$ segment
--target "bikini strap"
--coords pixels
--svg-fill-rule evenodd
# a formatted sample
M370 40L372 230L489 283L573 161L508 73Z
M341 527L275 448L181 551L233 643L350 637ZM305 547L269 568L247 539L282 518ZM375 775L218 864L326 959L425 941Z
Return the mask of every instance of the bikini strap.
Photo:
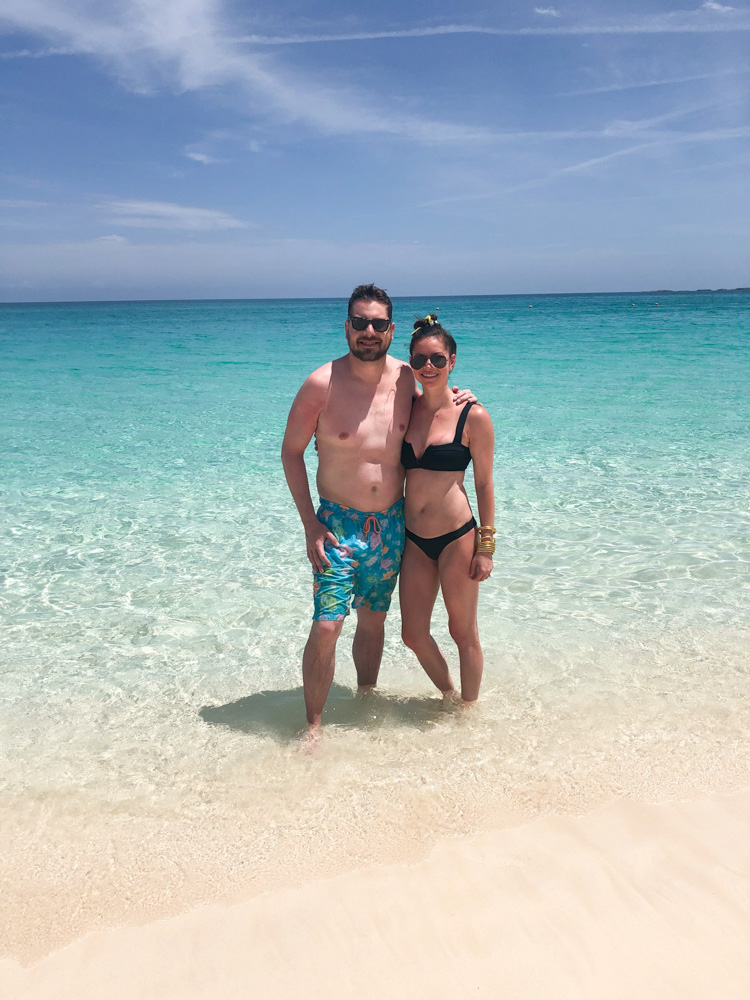
M456 431L453 443L456 444L460 444L462 439L463 432L469 410L474 404L472 400L463 407L457 423Z

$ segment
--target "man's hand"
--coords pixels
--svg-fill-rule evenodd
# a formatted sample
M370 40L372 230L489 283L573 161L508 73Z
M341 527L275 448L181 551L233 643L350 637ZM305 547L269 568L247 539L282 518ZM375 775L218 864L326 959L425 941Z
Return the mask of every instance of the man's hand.
M458 406L462 406L469 402L475 403L479 401L474 393L469 389L460 389L456 386L452 386L452 391L454 394L454 403Z
M332 532L318 519L305 530L307 549L307 556L315 573L319 573L331 565L329 560L325 553L324 544L326 540L337 546L339 541Z
M482 582L490 577L493 567L493 556L487 553L476 553L472 560L470 568L470 578L478 582Z

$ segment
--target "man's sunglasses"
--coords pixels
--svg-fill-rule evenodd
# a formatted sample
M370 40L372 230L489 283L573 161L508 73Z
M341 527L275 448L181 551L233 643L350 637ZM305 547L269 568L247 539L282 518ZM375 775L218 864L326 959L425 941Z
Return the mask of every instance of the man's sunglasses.
M370 319L350 315L349 320L351 327L356 331L361 332L367 329L368 325L372 325L374 331L381 334L387 332L391 324L391 320L382 318Z
M435 353L429 356L420 354L416 354L410 357L410 364L413 369L417 370L421 370L425 365L429 361L434 368L441 369L447 365L449 359L444 355Z

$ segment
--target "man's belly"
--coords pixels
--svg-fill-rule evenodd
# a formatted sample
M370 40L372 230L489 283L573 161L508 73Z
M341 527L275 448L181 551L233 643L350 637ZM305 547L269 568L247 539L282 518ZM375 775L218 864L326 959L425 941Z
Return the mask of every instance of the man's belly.
M399 461L397 466L374 465L367 463L342 468L318 470L317 485L319 496L335 503L365 512L385 511L403 496L404 471Z

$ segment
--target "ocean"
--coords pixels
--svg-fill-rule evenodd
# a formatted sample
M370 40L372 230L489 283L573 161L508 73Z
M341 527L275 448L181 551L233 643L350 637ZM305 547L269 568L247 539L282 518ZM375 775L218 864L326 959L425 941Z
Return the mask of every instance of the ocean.
M653 802L747 786L750 780L748 651L750 647L750 292L397 299L393 354L404 359L413 317L436 309L459 344L454 382L475 392L495 421L498 543L493 578L481 586L479 620L486 666L479 707L470 713L447 712L413 655L400 643L398 599L391 608L378 695L358 698L350 647L353 624L344 626L322 742L314 755L299 751L304 721L300 663L312 612L310 573L301 526L284 481L279 454L288 409L306 374L345 351L343 299L5 305L0 312L2 403L2 574L0 890L8 913L0 953L33 958L93 928L173 914L197 904L229 901L366 866L421 859L440 838L511 827L543 815L576 815L622 798ZM440 606L434 630L453 667L457 662Z

